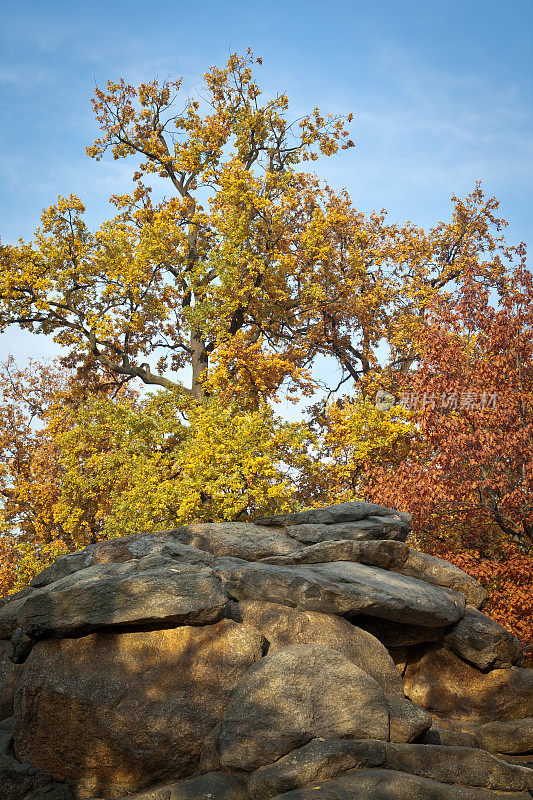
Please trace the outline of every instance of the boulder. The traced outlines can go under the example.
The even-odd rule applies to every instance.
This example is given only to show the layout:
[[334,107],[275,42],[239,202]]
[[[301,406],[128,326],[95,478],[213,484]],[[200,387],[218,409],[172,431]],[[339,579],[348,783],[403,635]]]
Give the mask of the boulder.
[[432,647],[427,650],[413,648],[411,658],[404,675],[404,691],[412,701],[433,712],[458,720],[478,722],[518,719],[533,716],[533,670],[514,667],[483,672],[459,658],[455,653],[444,647]]
[[400,694],[403,698],[403,684],[400,675],[386,649],[377,639],[367,632],[336,616],[314,612],[301,611],[278,604],[255,601],[243,601],[233,605],[230,612],[233,619],[255,627],[264,635],[268,643],[268,653],[271,654],[285,647],[296,644],[314,644],[332,648],[340,652],[350,661],[364,670],[380,684],[386,694]]
[[35,593],[30,589],[26,589],[21,591],[0,600],[0,640],[9,640],[16,629],[19,625],[18,619],[22,608],[29,597]]
[[484,788],[499,791],[508,791],[519,792],[533,789],[533,771],[527,768],[509,764],[478,748],[421,744],[395,744],[391,743],[386,745],[386,768],[431,779],[442,783]]
[[351,539],[342,539],[338,540],[324,541],[303,548],[287,555],[269,557],[262,560],[268,563],[280,565],[289,564],[307,564],[340,561],[352,561],[367,564],[385,569],[393,569],[398,564],[406,560],[409,550],[406,544],[402,542],[384,539],[371,541],[358,541]]
[[139,794],[129,795],[122,800],[251,800],[247,787],[247,781],[241,776],[215,771],[182,782],[169,784]]
[[472,733],[484,749],[494,752],[505,754],[524,754],[533,753],[533,718],[516,719],[505,721],[488,722],[471,727]]
[[482,670],[510,667],[520,661],[522,656],[520,641],[502,626],[471,606],[467,606],[463,617],[447,632],[444,640],[447,647],[453,651],[463,659],[470,662]]
[[252,771],[277,759],[315,737],[341,737],[389,739],[389,708],[385,694],[377,682],[338,651],[317,645],[294,645],[267,656],[252,667],[233,694],[220,730],[219,749],[223,769]]
[[405,542],[409,529],[401,520],[393,517],[381,517],[375,516],[356,522],[342,522],[330,524],[314,523],[291,525],[287,525],[286,531],[293,539],[308,545],[330,541],[343,540],[363,541],[370,540],[396,540],[402,543]]
[[[339,777],[324,781],[312,782],[303,788],[277,795],[272,800],[353,800],[357,799],[374,800],[503,800],[502,794],[488,790],[441,783],[433,780],[396,771],[379,769],[350,770]],[[531,800],[530,792],[526,791],[504,795],[509,800]]]
[[233,557],[253,561],[270,556],[287,555],[303,546],[298,541],[290,538],[282,528],[278,529],[255,524],[232,522],[202,523],[188,525],[169,532],[172,539],[205,551],[220,557]]
[[455,566],[439,558],[418,551],[413,549],[409,549],[408,558],[401,563],[391,568],[405,575],[423,580],[431,584],[443,586],[464,594],[467,600],[472,606],[479,608],[488,599],[489,595],[479,582]]
[[390,722],[390,730],[389,737],[391,742],[412,742],[431,727],[432,723],[432,717],[427,711],[402,696],[389,696]]
[[496,791],[523,792],[533,788],[533,771],[527,768],[509,764],[478,749],[417,744],[397,744],[369,740],[365,741],[338,739],[314,739],[306,745],[281,758],[273,764],[260,768],[251,776],[249,786],[250,794],[259,800],[264,800],[294,789],[307,786],[319,789],[322,782],[352,770],[384,769],[416,776],[443,784],[455,785],[459,787],[486,788]]
[[92,554],[96,545],[93,544],[80,551],[73,553],[60,556],[48,567],[37,574],[30,583],[30,586],[34,588],[41,588],[71,575],[87,567],[91,566],[92,562]]
[[157,568],[135,571],[127,564],[110,564],[94,566],[80,571],[33,593],[25,601],[18,616],[19,624],[27,635],[33,638],[79,635],[111,626],[130,627],[144,625],[159,627],[177,625],[194,625],[214,623],[222,617],[228,599],[212,569],[193,566],[181,566],[168,562]]
[[[531,773],[507,762],[527,759],[532,749],[533,671],[520,668],[520,647],[513,637],[477,610],[487,594],[478,584],[452,565],[410,549],[404,542],[410,524],[408,515],[368,503],[354,502],[246,523],[197,523],[166,532],[138,533],[94,544],[60,559],[33,579],[32,586],[0,601],[0,713],[14,715],[0,724],[0,795],[11,800],[72,800],[107,800],[137,792],[139,800],[246,800],[276,797],[340,800],[460,800],[521,799],[530,788]],[[504,754],[501,759],[490,756],[488,750]]]
[[225,620],[213,625],[128,633],[99,633],[75,639],[50,639],[38,642],[27,661],[15,700],[15,752],[17,757],[74,784],[79,798],[112,797],[142,789],[164,779],[186,777],[195,771],[207,735],[223,717],[232,692],[242,681],[248,669],[263,656],[263,636],[253,628]]
[[297,788],[326,780],[354,768],[361,769],[380,767],[386,762],[385,743],[381,741],[325,738],[312,740],[302,747],[294,750],[273,763],[258,769],[250,776],[249,787],[250,795],[257,800],[265,800]]
[[310,524],[329,524],[351,522],[357,522],[373,516],[391,517],[402,522],[406,526],[410,526],[411,518],[409,514],[375,504],[360,501],[342,503],[324,507],[310,509],[292,514],[263,517],[255,520],[255,524],[270,526],[280,526]]
[[340,562],[292,566],[279,566],[263,563],[251,563],[234,559],[219,559],[214,565],[228,592],[237,600],[262,600],[301,608],[306,610],[337,614],[362,613],[391,620],[437,627],[450,624],[458,620],[464,613],[465,601],[463,596],[448,589],[428,585],[421,581],[362,564],[347,562]]
[[0,783],[2,800],[75,800],[70,787],[53,779],[52,775],[39,769],[28,763],[21,763],[9,755],[0,755]]
[[13,715],[13,705],[14,693],[20,677],[23,667],[17,664],[12,663],[9,657],[9,652],[11,648],[9,641],[0,641],[0,721]]
[[479,748],[479,742],[473,734],[456,730],[440,728],[433,724],[432,727],[417,738],[418,743],[459,747],[470,747]]

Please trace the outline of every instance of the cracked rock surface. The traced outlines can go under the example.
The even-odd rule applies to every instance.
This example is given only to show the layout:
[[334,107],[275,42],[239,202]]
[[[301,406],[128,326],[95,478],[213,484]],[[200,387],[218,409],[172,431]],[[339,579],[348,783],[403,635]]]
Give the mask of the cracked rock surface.
[[350,800],[354,798],[438,800],[532,800],[533,771],[525,764],[533,750],[533,670],[523,669],[518,640],[479,611],[487,595],[481,585],[451,564],[407,547],[410,515],[372,504],[354,502],[245,522],[191,524],[166,532],[134,534],[96,544],[61,558],[33,579],[29,588],[0,600],[0,755],[0,795],[7,800],[74,800],[133,797],[139,800]]

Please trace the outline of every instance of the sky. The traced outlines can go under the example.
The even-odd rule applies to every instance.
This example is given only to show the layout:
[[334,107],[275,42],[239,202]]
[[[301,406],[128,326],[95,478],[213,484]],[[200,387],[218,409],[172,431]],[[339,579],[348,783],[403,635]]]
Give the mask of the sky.
[[[428,227],[449,216],[451,195],[465,196],[480,179],[487,194],[499,197],[510,241],[531,241],[533,166],[533,0],[423,0],[301,2],[297,0],[243,1],[121,0],[18,0],[0,0],[0,237],[4,243],[31,237],[43,210],[61,194],[77,193],[87,205],[87,219],[93,227],[111,214],[108,196],[129,189],[132,164],[108,158],[99,163],[86,157],[85,149],[99,133],[89,102],[95,86],[123,76],[130,83],[181,75],[187,94],[201,87],[203,74],[212,64],[223,65],[230,53],[251,47],[264,60],[259,77],[265,95],[287,92],[295,118],[317,106],[324,112],[355,114],[352,135],[357,147],[317,164],[317,172],[336,188],[346,187],[356,205],[364,211],[386,207],[393,222],[409,220]],[[11,352],[21,365],[31,357],[52,356],[58,352],[51,340],[12,329],[0,335],[0,362]]]

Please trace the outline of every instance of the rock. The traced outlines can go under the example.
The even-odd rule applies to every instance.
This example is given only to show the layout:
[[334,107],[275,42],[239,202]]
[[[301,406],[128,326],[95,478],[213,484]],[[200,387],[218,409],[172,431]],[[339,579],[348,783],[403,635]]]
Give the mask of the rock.
[[533,716],[533,670],[516,668],[498,669],[485,673],[465,662],[445,647],[432,647],[425,652],[422,648],[412,654],[404,675],[404,689],[407,696],[414,702],[433,712],[459,720],[478,722],[518,719]]
[[302,546],[298,541],[291,539],[283,529],[274,529],[256,524],[233,522],[201,523],[188,525],[169,532],[173,539],[220,557],[233,557],[253,561],[270,556],[286,555],[298,549]]
[[8,653],[8,657],[13,664],[20,664],[24,663],[32,649],[34,643],[32,639],[24,633],[22,627],[16,628],[11,637],[11,641]]
[[410,525],[411,515],[371,503],[357,501],[338,504],[320,508],[316,508],[292,514],[263,517],[255,520],[255,524],[270,526],[280,526],[310,524],[318,523],[323,524],[332,524],[342,522],[357,522],[371,516],[379,515],[386,517],[392,517],[399,520],[405,525]]
[[214,556],[208,552],[175,540],[169,532],[160,534],[136,534],[98,543],[92,552],[91,565],[110,563],[117,563],[143,559],[149,556],[158,556],[197,566],[209,566],[214,560]]
[[472,733],[484,749],[494,752],[506,754],[524,754],[533,753],[533,717],[506,721],[489,722],[475,726],[471,729]]
[[443,783],[485,788],[497,791],[508,791],[519,792],[533,788],[533,771],[526,768],[509,764],[480,749],[426,744],[392,744],[386,744],[386,764],[389,769],[416,775]]
[[347,539],[343,540],[322,541],[285,556],[268,557],[262,560],[268,563],[280,565],[289,564],[306,564],[341,561],[352,561],[366,564],[386,569],[392,569],[407,558],[409,548],[402,542],[383,539],[372,541],[356,541]]
[[470,662],[482,670],[510,667],[520,661],[522,656],[520,641],[502,626],[471,606],[467,606],[464,617],[456,623],[447,633],[445,637],[445,645],[463,659]]
[[0,600],[4,601],[0,603],[0,640],[9,640],[16,629],[19,625],[18,619],[22,608],[28,598],[34,594],[33,590],[29,589],[21,591]]
[[235,620],[257,628],[267,639],[269,654],[293,644],[314,644],[332,648],[340,652],[350,661],[365,671],[380,684],[386,694],[403,694],[403,682],[385,647],[372,635],[339,617],[315,612],[300,611],[282,605],[257,601],[243,601],[232,606],[231,615]]
[[432,718],[429,713],[402,696],[389,696],[390,720],[390,733],[389,737],[391,742],[412,742],[431,727],[432,723]]
[[252,771],[281,757],[291,750],[316,737],[346,737],[387,739],[389,735],[389,712],[387,700],[383,691],[376,681],[335,650],[315,645],[294,645],[267,656],[253,666],[233,694],[221,727],[219,739],[219,750],[223,769]]
[[425,732],[416,739],[418,743],[459,747],[470,747],[479,748],[479,743],[473,734],[449,729],[440,728],[434,725],[429,730]]
[[[314,739],[306,745],[285,756],[272,764],[257,770],[250,778],[249,789],[252,797],[263,800],[303,786],[318,788],[323,781],[351,770],[385,769],[417,776],[442,784],[456,784],[464,787],[485,788],[500,791],[524,792],[533,787],[533,771],[523,767],[511,765],[480,750],[457,747],[443,747],[419,744],[396,744],[369,740],[365,741],[333,739]],[[368,795],[352,795],[364,797]]]
[[14,717],[10,717],[0,721],[0,756],[13,756],[12,748],[13,740],[13,735]]
[[150,791],[128,796],[122,800],[251,800],[247,787],[247,781],[241,776],[215,771],[182,782],[169,784]]
[[82,550],[71,554],[60,556],[48,567],[36,575],[30,583],[30,587],[37,588],[46,586],[73,574],[91,565],[92,561],[92,553],[96,545],[93,544]]
[[381,517],[375,516],[356,522],[348,522],[328,524],[312,523],[293,525],[287,525],[287,532],[293,539],[306,544],[314,544],[328,541],[345,540],[361,541],[370,540],[397,540],[404,543],[410,529],[399,519],[391,517]]
[[471,605],[478,608],[488,599],[489,595],[479,582],[455,566],[439,558],[411,549],[406,560],[398,565],[391,568],[405,575],[420,579],[432,584],[446,587],[463,594]]
[[386,760],[385,742],[373,740],[332,739],[316,739],[284,756],[274,763],[260,768],[251,775],[249,783],[250,796],[258,800],[265,800],[279,794],[336,776],[353,768],[362,769],[382,766]]
[[401,624],[385,619],[363,615],[358,615],[354,620],[358,625],[368,631],[374,636],[389,650],[406,647],[417,644],[436,642],[441,638],[444,629],[412,624]]
[[0,755],[0,782],[2,800],[73,800],[73,796],[69,787],[63,784],[55,782],[50,774],[41,770],[28,763],[21,763],[10,756]]
[[13,703],[14,693],[22,671],[23,667],[13,663],[9,660],[10,643],[6,641],[0,641],[0,721],[13,715]]
[[50,639],[38,642],[27,661],[15,700],[15,752],[17,757],[74,783],[78,798],[109,797],[140,790],[158,781],[189,776],[195,770],[207,736],[224,715],[232,691],[239,685],[250,666],[262,657],[263,637],[255,629],[225,620],[213,625],[131,633],[98,633],[75,639]]
[[220,733],[221,723],[218,723],[209,733],[204,741],[204,746],[201,754],[197,772],[201,774],[212,772],[218,772],[222,770],[220,759],[220,755],[218,747],[218,741]]
[[431,586],[420,581],[366,565],[348,562],[341,562],[292,566],[279,566],[263,563],[252,563],[231,559],[219,559],[215,564],[216,571],[222,578],[227,591],[237,600],[260,600],[292,606],[307,610],[334,614],[363,613],[392,620],[436,627],[449,624],[458,620],[464,613],[464,596],[447,589]]
[[19,614],[19,624],[27,635],[33,638],[48,636],[68,636],[77,635],[112,626],[130,627],[142,625],[165,626],[215,623],[223,614],[227,599],[219,580],[211,569],[191,566],[183,569],[170,563],[163,567],[136,572],[124,571],[128,564],[115,564],[94,566],[49,585],[29,596]]
[[[339,777],[324,781],[312,782],[305,787],[275,796],[272,800],[356,800],[418,800],[503,800],[502,795],[488,790],[445,784],[425,778],[391,770],[376,769],[350,770]],[[532,800],[529,791],[504,795],[511,800]]]

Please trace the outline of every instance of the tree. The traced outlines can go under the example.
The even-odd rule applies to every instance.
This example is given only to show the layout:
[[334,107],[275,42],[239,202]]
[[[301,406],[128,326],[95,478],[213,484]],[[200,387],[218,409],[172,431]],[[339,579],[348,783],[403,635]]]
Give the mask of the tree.
[[498,526],[508,540],[515,542],[521,551],[530,551],[533,545],[533,279],[525,264],[525,253],[520,248],[521,262],[502,279],[493,297],[471,272],[465,275],[457,292],[449,297],[436,299],[427,311],[424,329],[416,334],[417,366],[403,380],[406,401],[412,408],[417,432],[416,443],[396,470],[374,474],[372,491],[393,503],[423,511],[424,516],[467,520],[472,516]]
[[[341,372],[326,388],[357,383],[378,365],[378,347],[383,338],[389,340],[395,361],[408,365],[412,360],[410,337],[429,298],[459,276],[468,264],[491,280],[500,269],[493,230],[499,230],[495,200],[486,200],[479,188],[463,202],[456,199],[452,219],[426,232],[410,224],[400,227],[386,223],[384,213],[366,216],[355,210],[346,192],[335,192],[302,169],[319,158],[352,146],[342,117],[323,117],[317,109],[293,123],[288,121],[288,100],[284,93],[264,103],[252,70],[260,61],[249,51],[242,57],[232,54],[225,68],[212,67],[206,74],[206,99],[186,98],[181,113],[174,112],[182,79],[141,84],[137,89],[121,80],[95,92],[94,109],[103,134],[87,152],[98,160],[110,149],[114,157],[137,160],[132,194],[111,197],[118,213],[93,233],[83,223],[84,204],[75,195],[61,199],[45,211],[33,242],[2,246],[0,253],[0,326],[15,325],[51,336],[81,362],[88,356],[125,382],[133,380],[183,391],[198,399],[205,394],[257,408],[281,389],[302,395],[317,387],[311,369],[318,356],[327,356]],[[147,182],[158,179],[175,194],[155,202]],[[174,374],[186,366],[192,373],[190,386],[184,386]]]
[[198,402],[165,389],[143,398],[111,382],[99,382],[94,371],[78,375],[59,365],[43,365],[35,362],[22,371],[9,359],[0,378],[0,417],[2,432],[0,442],[0,587],[3,594],[22,587],[60,554],[70,552],[102,539],[144,530],[166,530],[191,521],[247,520],[263,512],[291,511],[299,507],[298,473],[308,461],[308,448],[312,438],[305,425],[280,421],[267,406],[255,411],[220,406],[214,399]]

